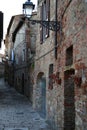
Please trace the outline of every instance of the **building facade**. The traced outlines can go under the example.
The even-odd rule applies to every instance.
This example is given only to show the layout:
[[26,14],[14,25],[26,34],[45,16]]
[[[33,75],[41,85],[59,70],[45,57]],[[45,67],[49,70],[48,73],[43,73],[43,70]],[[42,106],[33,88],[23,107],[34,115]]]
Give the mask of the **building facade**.
[[[8,57],[8,58],[6,62],[6,68],[8,75],[8,83],[12,86],[14,86],[16,90],[23,94],[27,96],[32,103],[33,94],[33,90],[32,86],[33,82],[32,78],[30,78],[33,74],[33,69],[34,63],[30,61],[34,58],[35,52],[35,45],[36,31],[37,33],[35,26],[31,26],[33,25],[23,16],[25,15],[17,15],[12,17],[8,27],[7,33],[5,41],[6,50],[6,54]],[[31,18],[36,17],[36,13],[34,12]]]
[[4,41],[5,47],[5,58],[6,56],[5,61],[6,59],[5,64],[5,80],[10,84],[8,85],[13,86],[14,82],[14,58],[13,54],[14,56],[13,51],[13,44],[14,46],[13,39],[13,33],[16,28],[18,25],[21,18],[22,17],[24,16],[22,15],[15,15],[17,16],[12,16],[9,24],[7,29],[7,33]]
[[0,54],[0,78],[4,77],[4,66],[3,59],[4,55],[2,54]]
[[33,88],[34,95],[33,102],[33,107],[39,112],[42,117],[46,118],[48,122],[53,130],[59,130],[57,129],[64,130],[77,130],[81,129],[82,130],[87,129],[87,74],[87,59],[86,55],[87,51],[87,40],[86,35],[87,27],[86,29],[87,21],[87,1],[85,0],[65,0],[67,1],[56,0],[52,1],[48,0],[38,0],[38,6],[37,17],[38,19],[47,20],[56,20],[56,16],[57,16],[57,20],[61,22],[60,30],[56,32],[57,31],[50,31],[49,29],[42,27],[44,26],[38,25],[38,27],[36,45],[35,67],[34,83]]
[[1,43],[3,39],[3,13],[4,12],[0,11],[0,49],[1,47]]
[[[10,57],[8,61],[14,61],[12,65],[13,65],[13,70],[9,69],[9,74],[13,73],[14,85],[17,90],[22,93],[29,97],[30,100],[33,104],[33,108],[37,110],[41,116],[41,117],[45,118],[50,125],[51,129],[56,130],[83,130],[87,129],[87,56],[86,58],[87,52],[87,40],[86,35],[87,27],[87,0],[58,0],[50,1],[52,0],[38,0],[38,4],[37,15],[35,13],[30,19],[39,19],[45,21],[56,21],[56,19],[59,23],[59,29],[52,30],[52,25],[50,29],[45,23],[42,25],[37,24],[33,25],[23,17],[22,21],[18,20],[15,23],[14,19],[9,25],[8,31],[11,37],[8,35],[6,43],[8,43],[10,49],[7,49],[8,55]],[[10,74],[10,78],[10,82],[12,76]]]

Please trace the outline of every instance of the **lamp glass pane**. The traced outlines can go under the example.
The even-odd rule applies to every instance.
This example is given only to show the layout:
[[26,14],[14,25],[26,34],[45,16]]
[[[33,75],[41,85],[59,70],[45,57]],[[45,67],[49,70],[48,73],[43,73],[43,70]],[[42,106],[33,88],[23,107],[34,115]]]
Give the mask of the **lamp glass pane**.
[[33,7],[28,5],[29,6],[26,6],[25,10],[24,8],[24,13],[26,17],[31,17],[33,9]]

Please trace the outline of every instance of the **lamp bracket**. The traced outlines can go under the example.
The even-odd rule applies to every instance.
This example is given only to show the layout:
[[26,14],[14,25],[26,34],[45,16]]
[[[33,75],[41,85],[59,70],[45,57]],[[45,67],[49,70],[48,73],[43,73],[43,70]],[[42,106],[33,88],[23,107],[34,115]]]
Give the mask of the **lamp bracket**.
[[34,20],[28,19],[29,22],[31,22],[31,24],[37,24],[35,23],[39,24],[38,23],[47,28],[53,31],[59,31],[61,28],[61,23],[58,21],[46,21],[38,20]]

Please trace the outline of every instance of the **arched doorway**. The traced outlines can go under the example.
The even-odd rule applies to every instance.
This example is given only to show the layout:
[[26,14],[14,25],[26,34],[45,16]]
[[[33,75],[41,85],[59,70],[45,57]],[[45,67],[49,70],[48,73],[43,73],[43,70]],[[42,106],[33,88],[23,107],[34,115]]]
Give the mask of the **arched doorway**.
[[38,104],[39,106],[38,109],[39,107],[39,112],[41,117],[45,118],[46,116],[46,78],[44,77],[44,73],[42,72],[40,72],[37,77],[37,82],[38,96],[38,101],[36,101],[40,104]]

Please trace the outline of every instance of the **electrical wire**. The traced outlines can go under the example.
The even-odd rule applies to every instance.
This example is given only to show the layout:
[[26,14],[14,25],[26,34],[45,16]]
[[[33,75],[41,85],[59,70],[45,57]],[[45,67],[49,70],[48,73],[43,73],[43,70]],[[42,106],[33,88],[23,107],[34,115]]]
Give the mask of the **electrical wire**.
[[[32,63],[39,60],[44,57],[50,53],[56,49],[54,48],[56,48],[60,45],[58,44],[56,45],[52,48],[52,49],[48,51],[44,54],[42,55],[38,58],[34,59],[34,56],[32,62],[29,63]],[[73,0],[70,0],[70,1],[64,11],[62,15],[63,18],[64,13],[65,13],[67,8],[70,4],[72,1]],[[39,44],[36,48],[36,50],[38,46],[39,48]],[[23,20],[21,19],[21,21],[25,21]],[[23,39],[22,43],[24,41]],[[21,34],[23,33],[18,33]],[[78,33],[78,32],[77,31],[77,33]],[[75,34],[76,36],[76,33]]]
[[[44,57],[50,53],[54,50],[56,49],[54,48],[59,46],[59,44],[58,44],[55,46],[50,50],[44,54],[39,57],[40,58],[34,59],[33,58],[32,63],[39,60],[40,59]],[[82,28],[82,27],[72,36],[74,37]],[[24,43],[24,40],[19,43],[19,44]],[[39,45],[38,46],[39,48]],[[37,50],[37,47],[36,48]]]
[[[39,57],[40,58],[35,59],[33,58],[32,62],[29,63],[32,63],[39,60],[40,59],[44,57],[56,49],[54,48],[59,46],[59,44],[58,44],[55,46],[50,50],[44,54]],[[72,36],[74,37],[82,28],[82,27]],[[24,41],[24,40],[19,43],[20,44],[24,42]],[[60,40],[60,42],[61,42],[61,41]],[[38,46],[39,48],[39,45]],[[36,47],[36,49],[37,49],[37,48]]]

